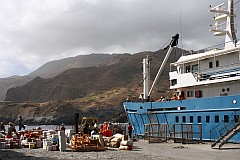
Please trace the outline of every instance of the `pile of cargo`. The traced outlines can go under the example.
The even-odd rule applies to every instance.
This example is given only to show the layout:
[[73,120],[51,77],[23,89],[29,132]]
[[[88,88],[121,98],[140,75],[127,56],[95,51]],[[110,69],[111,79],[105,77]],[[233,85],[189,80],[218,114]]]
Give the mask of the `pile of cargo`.
[[122,150],[132,150],[133,144],[132,142],[127,140],[127,136],[125,135],[120,134],[116,134],[110,137],[106,137],[101,135],[93,135],[92,137],[86,136],[84,136],[80,134],[74,134],[71,140],[71,148],[75,151],[101,151],[107,149],[104,147],[109,147],[118,148]]
[[[70,138],[65,135],[65,131],[58,131],[58,132],[54,130],[45,130],[47,131],[32,129],[34,130],[24,130],[14,133],[10,136],[6,135],[3,133],[1,133],[0,144],[0,148],[5,149],[9,149],[26,148],[33,149],[38,148],[42,148],[49,151],[58,151],[56,150],[65,151],[66,149],[66,141],[68,137],[68,139]],[[68,135],[72,136],[71,135],[73,132],[73,130],[69,131],[66,131]]]
[[118,134],[116,134],[110,137],[106,137],[105,140],[105,145],[109,147],[118,148],[122,150],[132,150],[133,144],[132,142],[128,140],[126,135]]
[[121,141],[119,149],[122,150],[132,150],[133,148],[133,142],[131,141]]
[[42,131],[38,131],[34,130],[35,131],[22,131],[14,133],[10,136],[11,135],[5,135],[1,133],[0,144],[0,148],[5,149],[16,149],[24,147],[28,147],[32,149],[33,148],[41,148],[42,146],[41,136],[40,136],[42,133]]
[[42,130],[29,130],[24,131],[20,131],[19,133],[20,135],[21,147],[27,147],[25,148],[29,147],[31,149],[38,148],[42,148]]
[[88,137],[90,136],[84,136],[80,134],[76,134],[72,136],[71,143],[71,148],[75,151],[101,151],[105,150],[105,149],[102,137],[101,135],[97,135],[93,136],[93,138]]
[[86,134],[82,132],[77,134],[73,134],[73,129],[62,130],[58,131],[52,130],[42,130],[40,129],[24,130],[17,132],[12,132],[12,136],[7,136],[6,133],[2,134],[0,132],[0,148],[5,149],[12,149],[25,148],[34,149],[41,148],[48,151],[66,151],[67,148],[75,151],[103,151],[107,149],[106,147],[118,148],[122,150],[132,150],[133,142],[129,141],[126,135],[122,134],[116,134],[112,136],[112,130],[108,129],[103,130],[105,134],[101,132],[95,132],[98,130],[93,130],[90,134]]
[[21,148],[20,141],[20,139],[14,138],[0,138],[0,148],[3,149],[16,149]]
[[47,130],[49,131],[44,131],[43,134],[43,149],[47,150],[48,151],[57,151],[59,150],[59,146],[58,142],[59,140],[59,136],[56,131],[52,130]]

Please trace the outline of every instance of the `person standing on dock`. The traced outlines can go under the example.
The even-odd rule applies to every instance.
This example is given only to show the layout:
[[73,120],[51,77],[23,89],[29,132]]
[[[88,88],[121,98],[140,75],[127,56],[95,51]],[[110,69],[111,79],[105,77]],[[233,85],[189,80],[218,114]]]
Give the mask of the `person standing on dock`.
[[24,126],[22,121],[23,121],[21,116],[20,115],[18,120],[19,132],[22,128],[24,131],[25,127],[26,126]]
[[0,122],[0,132],[5,132],[6,130],[5,131],[5,127],[3,123],[4,122]]
[[11,122],[9,122],[9,125],[7,134],[8,138],[12,138],[12,134],[13,132],[16,133],[16,130],[14,124]]
[[129,122],[128,129],[128,133],[131,140],[132,138],[132,132],[133,128],[131,124]]
[[63,123],[62,122],[60,130],[63,131],[65,131],[65,124]]

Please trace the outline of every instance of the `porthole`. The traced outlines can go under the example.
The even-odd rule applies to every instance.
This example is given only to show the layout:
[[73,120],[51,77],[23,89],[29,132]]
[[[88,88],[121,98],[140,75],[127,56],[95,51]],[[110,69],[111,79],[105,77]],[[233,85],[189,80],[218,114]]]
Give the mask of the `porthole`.
[[225,89],[223,87],[222,92],[225,92]]
[[237,100],[235,99],[231,102],[234,104],[238,103],[237,102]]
[[228,93],[230,90],[228,87],[227,89]]
[[142,105],[141,107],[140,105],[140,109],[143,109]]

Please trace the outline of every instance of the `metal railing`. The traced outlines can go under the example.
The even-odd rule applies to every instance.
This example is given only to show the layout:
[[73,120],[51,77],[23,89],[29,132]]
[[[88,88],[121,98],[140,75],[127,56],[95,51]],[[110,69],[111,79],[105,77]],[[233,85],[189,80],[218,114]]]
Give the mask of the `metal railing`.
[[[186,51],[182,54],[185,55],[183,56],[196,54],[203,53],[210,51],[216,50],[220,50],[224,49],[225,44],[230,43],[232,43],[232,41],[227,41],[229,42],[225,42],[220,44],[215,45],[202,49],[195,51],[194,50]],[[237,33],[237,25],[235,25],[235,30]],[[238,41],[236,42],[240,41],[240,40],[238,37],[236,41]]]
[[153,123],[149,124],[145,124],[144,127],[144,140],[148,141],[150,143],[162,142],[166,142],[167,140],[170,136],[168,131],[169,127],[169,125],[167,124],[160,124],[156,123]]
[[202,124],[174,124],[173,127],[173,133],[174,137],[173,138],[175,143],[189,143],[202,142]]
[[237,63],[233,63],[228,65],[225,65],[210,69],[205,69],[201,70],[198,72],[193,73],[193,74],[197,81],[201,81],[210,80],[226,78],[238,76],[240,76],[240,64],[238,61]]

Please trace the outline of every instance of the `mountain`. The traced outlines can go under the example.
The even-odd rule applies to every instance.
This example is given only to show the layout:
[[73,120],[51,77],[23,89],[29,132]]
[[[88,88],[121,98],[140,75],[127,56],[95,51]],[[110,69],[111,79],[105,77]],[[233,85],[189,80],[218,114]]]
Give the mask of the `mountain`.
[[[5,99],[6,97],[6,93],[9,88],[11,88],[24,85],[25,84],[36,77],[49,78],[53,77],[69,69],[74,68],[80,68],[93,66],[106,65],[117,63],[120,58],[117,56],[121,56],[116,54],[109,55],[111,54],[92,54],[88,55],[80,55],[75,57],[71,57],[53,61],[48,62],[36,70],[29,74],[25,76],[14,76],[6,78],[0,78],[0,101]],[[130,54],[125,54],[123,55],[127,56]]]
[[6,94],[9,88],[15,87],[17,86],[21,86],[25,84],[34,78],[30,77],[31,76],[10,76],[12,77],[4,78],[0,78],[0,101],[4,100],[6,96]]
[[[99,66],[80,68],[75,68],[67,70],[61,73],[54,77],[50,78],[45,78],[37,77],[26,84],[20,87],[10,88],[6,95],[6,101],[11,101],[21,103],[26,101],[41,102],[53,101],[67,99],[71,99],[82,98],[91,94],[96,94],[101,92],[110,90],[115,88],[119,88],[135,86],[134,84],[137,81],[141,80],[142,72],[142,59],[148,55],[160,64],[156,67],[152,67],[154,74],[150,75],[155,75],[159,66],[165,55],[165,49],[160,51],[151,53],[152,52],[144,52],[132,55],[126,54],[113,55],[118,58],[118,62],[108,64]],[[168,82],[168,78],[169,64],[165,66],[165,71],[162,75],[164,80],[164,82]],[[173,54],[170,58],[169,62],[173,60],[175,57]],[[168,83],[162,85],[164,88]],[[93,57],[95,56],[99,57],[99,55],[92,55]],[[101,55],[105,57],[107,55]],[[45,65],[50,66],[51,64]]]
[[[16,120],[16,115],[22,115],[26,123],[33,124],[56,124],[60,123],[73,124],[74,120],[74,113],[80,113],[80,117],[85,116],[96,116],[102,121],[108,121],[114,117],[119,121],[125,121],[126,119],[125,115],[120,115],[123,109],[122,102],[127,98],[138,100],[137,98],[142,91],[142,82],[143,78],[142,73],[142,59],[148,55],[151,60],[151,80],[152,82],[164,58],[167,51],[163,50],[153,52],[143,52],[131,55],[129,54],[121,54],[117,55],[106,63],[101,65],[81,68],[73,68],[65,71],[51,78],[45,78],[37,77],[20,87],[16,87],[9,89],[6,95],[6,101],[12,101],[12,103],[0,105],[1,121],[12,121]],[[176,61],[182,53],[182,50],[176,48],[170,56],[168,61],[160,78],[159,82],[153,92],[152,99],[156,99],[165,94],[167,97],[167,93],[169,86],[168,74],[170,67],[170,63]]]
[[118,56],[120,55],[115,54],[109,55],[111,54],[92,54],[88,55],[79,55],[75,57],[64,58],[64,59],[59,60],[51,61],[45,64],[36,70],[29,74],[29,76],[36,77],[38,76],[44,78],[48,78],[53,77],[61,73],[66,70],[73,68],[81,68],[94,66],[105,65],[109,65],[112,63],[116,63],[116,60],[118,60]]

